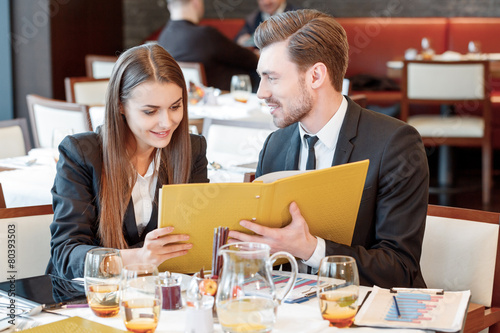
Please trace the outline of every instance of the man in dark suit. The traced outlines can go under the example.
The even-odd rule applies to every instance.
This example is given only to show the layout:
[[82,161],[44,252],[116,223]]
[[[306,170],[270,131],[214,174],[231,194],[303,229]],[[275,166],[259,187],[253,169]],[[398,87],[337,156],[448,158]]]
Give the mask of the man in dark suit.
[[297,9],[292,4],[288,4],[286,0],[257,0],[258,8],[247,16],[245,19],[245,24],[239,32],[235,38],[236,42],[240,45],[245,46],[250,46],[254,47],[255,45],[253,40],[253,36],[257,27],[270,16],[283,13],[283,12]]
[[[267,101],[276,125],[281,128],[268,137],[260,154],[256,176],[276,171],[321,168],[368,159],[370,163],[351,245],[347,246],[313,236],[295,203],[290,204],[291,223],[283,228],[269,228],[243,220],[241,225],[257,234],[251,235],[231,230],[229,236],[242,241],[255,241],[269,244],[273,252],[283,250],[302,260],[299,264],[318,270],[320,260],[326,255],[347,255],[355,258],[359,269],[360,283],[364,285],[425,287],[419,264],[428,202],[428,168],[426,154],[419,134],[414,128],[396,119],[362,108],[340,92],[348,61],[348,44],[344,29],[330,16],[314,10],[298,10],[271,17],[256,30],[256,42],[261,51],[257,72],[262,76],[257,96]],[[336,223],[333,219],[324,223]]]
[[231,77],[236,74],[247,74],[251,76],[253,88],[258,86],[258,77],[255,72],[258,60],[257,54],[236,44],[213,27],[197,25],[204,14],[204,0],[167,0],[170,16],[169,21],[159,36],[158,43],[170,53],[176,61],[203,63],[205,69],[208,86],[215,87],[224,90],[230,90]]

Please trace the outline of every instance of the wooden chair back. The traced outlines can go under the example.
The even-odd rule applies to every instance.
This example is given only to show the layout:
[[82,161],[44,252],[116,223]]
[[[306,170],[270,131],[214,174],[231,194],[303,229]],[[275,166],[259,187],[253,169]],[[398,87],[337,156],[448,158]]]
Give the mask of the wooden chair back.
[[[462,147],[480,147],[482,151],[482,170],[483,204],[489,204],[491,197],[492,174],[491,119],[490,80],[489,61],[478,61],[404,61],[402,84],[401,119],[407,122],[418,130],[425,145],[434,147],[444,145]],[[438,114],[421,114],[410,116],[410,108],[412,104],[427,105],[452,105],[456,106],[454,113],[446,116]],[[478,106],[481,114],[477,115]]]
[[67,77],[65,80],[65,90],[67,102],[82,104],[90,106],[99,105],[105,105],[105,98],[109,80],[108,78],[96,79],[89,77]]
[[114,56],[87,54],[85,57],[86,76],[96,79],[110,78],[114,65],[119,57]]
[[[2,249],[3,256],[0,257],[0,269],[4,272],[10,271],[7,253],[9,240],[15,239],[16,249],[15,265],[16,275],[17,279],[41,275],[44,275],[50,256],[50,245],[51,235],[49,226],[53,219],[53,212],[51,204],[50,205],[34,206],[14,208],[6,208],[0,209],[0,242]],[[7,276],[2,276],[0,280],[4,281]],[[10,239],[7,237],[13,235]]]
[[186,84],[189,91],[189,83],[190,81],[197,85],[207,86],[206,76],[204,66],[202,63],[196,62],[178,62],[179,65],[183,73]]
[[424,278],[429,288],[441,288],[448,291],[459,290],[471,290],[471,304],[466,323],[465,332],[477,332],[493,325],[489,332],[498,332],[500,319],[500,249],[499,245],[500,223],[500,213],[496,213],[476,210],[429,205],[421,259],[420,263]]
[[220,164],[224,167],[257,163],[259,154],[268,135],[277,128],[270,122],[261,122],[205,118],[203,124],[203,129],[202,133],[207,140],[207,157],[209,161],[214,161]]
[[0,209],[5,208],[6,208],[6,204],[1,183],[0,184]]
[[36,148],[55,148],[54,135],[55,131],[68,130],[74,134],[82,132],[91,131],[91,124],[88,110],[88,106],[59,100],[51,99],[35,95],[27,95],[27,100],[34,143]]
[[3,144],[0,148],[0,158],[6,158],[11,157],[22,156],[26,155],[31,150],[31,146],[27,122],[25,118],[18,118],[16,119],[0,121],[0,142],[9,143],[7,144]]

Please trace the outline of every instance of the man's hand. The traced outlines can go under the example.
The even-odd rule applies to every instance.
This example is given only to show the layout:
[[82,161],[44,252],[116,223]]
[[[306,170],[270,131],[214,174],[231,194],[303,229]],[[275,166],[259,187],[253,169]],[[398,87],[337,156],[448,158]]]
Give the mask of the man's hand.
[[271,252],[285,251],[300,259],[307,260],[311,257],[315,250],[317,243],[317,238],[310,234],[307,223],[301,214],[296,202],[292,202],[289,207],[292,220],[290,224],[283,228],[270,228],[244,220],[240,221],[240,225],[256,233],[256,235],[250,235],[242,232],[234,231],[229,232],[230,242],[236,242],[240,241],[249,242],[256,242],[268,244],[271,248]]

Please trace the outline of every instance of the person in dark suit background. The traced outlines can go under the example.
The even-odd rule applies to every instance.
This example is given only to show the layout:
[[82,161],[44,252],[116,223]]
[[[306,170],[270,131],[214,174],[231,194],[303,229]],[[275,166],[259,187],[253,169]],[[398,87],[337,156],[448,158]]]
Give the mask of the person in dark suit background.
[[256,73],[256,69],[258,58],[256,54],[249,49],[241,47],[226,37],[213,27],[197,25],[204,14],[204,0],[167,0],[168,7],[170,12],[170,19],[158,37],[158,44],[165,48],[177,61],[190,62],[202,62],[205,68],[208,86],[216,87],[222,90],[230,90],[231,77],[236,74],[247,74],[251,76],[252,86],[256,89],[258,82],[258,77]]
[[[341,94],[342,82],[348,63],[348,45],[345,30],[330,16],[315,10],[297,10],[273,16],[261,24],[255,34],[256,43],[261,51],[257,72],[262,76],[257,97],[266,100],[278,130],[268,136],[261,151],[256,172],[257,177],[274,171],[316,169],[368,159],[370,163],[351,245],[344,245],[312,235],[296,203],[290,203],[291,224],[283,228],[270,228],[248,221],[240,221],[241,226],[253,231],[255,235],[230,230],[229,236],[235,241],[254,241],[270,244],[272,252],[284,250],[299,258],[304,268],[318,269],[320,260],[326,255],[346,255],[354,257],[358,266],[361,284],[385,287],[403,286],[410,287],[425,287],[419,264],[428,203],[428,167],[426,155],[420,135],[414,128],[396,119],[362,108],[347,97]],[[308,149],[312,149],[315,155],[309,155]],[[324,222],[335,224],[334,220]]]
[[245,24],[235,37],[236,42],[240,45],[249,47],[250,46],[256,46],[253,40],[253,36],[257,27],[264,21],[268,18],[273,15],[280,14],[286,11],[294,10],[299,9],[288,3],[286,0],[257,0],[258,8],[247,16],[245,19]]
[[107,93],[104,125],[96,132],[88,132],[65,137],[59,147],[60,156],[57,165],[57,172],[52,190],[54,219],[51,225],[51,257],[46,272],[70,279],[83,276],[86,252],[96,247],[119,248],[124,264],[137,263],[151,263],[157,265],[168,259],[186,254],[193,244],[177,242],[189,240],[189,236],[182,234],[174,235],[171,227],[158,228],[158,190],[162,185],[193,182],[208,182],[207,175],[206,142],[203,137],[189,134],[187,110],[187,88],[180,68],[173,58],[161,47],[155,44],[147,44],[127,50],[120,56],[112,72]]

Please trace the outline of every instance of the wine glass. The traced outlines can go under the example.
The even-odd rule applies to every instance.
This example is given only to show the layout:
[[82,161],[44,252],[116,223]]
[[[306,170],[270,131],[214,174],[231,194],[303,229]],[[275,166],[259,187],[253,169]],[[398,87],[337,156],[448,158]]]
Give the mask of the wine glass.
[[469,41],[468,46],[468,51],[471,58],[476,58],[474,59],[480,58],[481,47],[480,46],[480,42],[471,40],[473,41]]
[[233,75],[231,79],[231,83],[230,90],[231,94],[235,100],[239,102],[246,103],[252,91],[251,81],[249,75],[245,75]]
[[339,328],[348,327],[353,323],[358,307],[359,285],[359,278],[357,266],[354,258],[347,256],[327,256],[321,260],[318,273],[317,293],[322,317],[326,320],[330,321],[330,326],[334,326]]
[[122,316],[127,330],[135,332],[145,332],[152,333],[156,330],[159,320],[162,302],[161,291],[161,284],[156,266],[151,264],[135,264],[128,265],[123,268],[120,290]]
[[116,315],[119,311],[119,286],[122,267],[122,261],[119,250],[110,248],[95,248],[86,253],[84,271],[85,291],[89,306],[96,316],[103,317],[110,317]]

